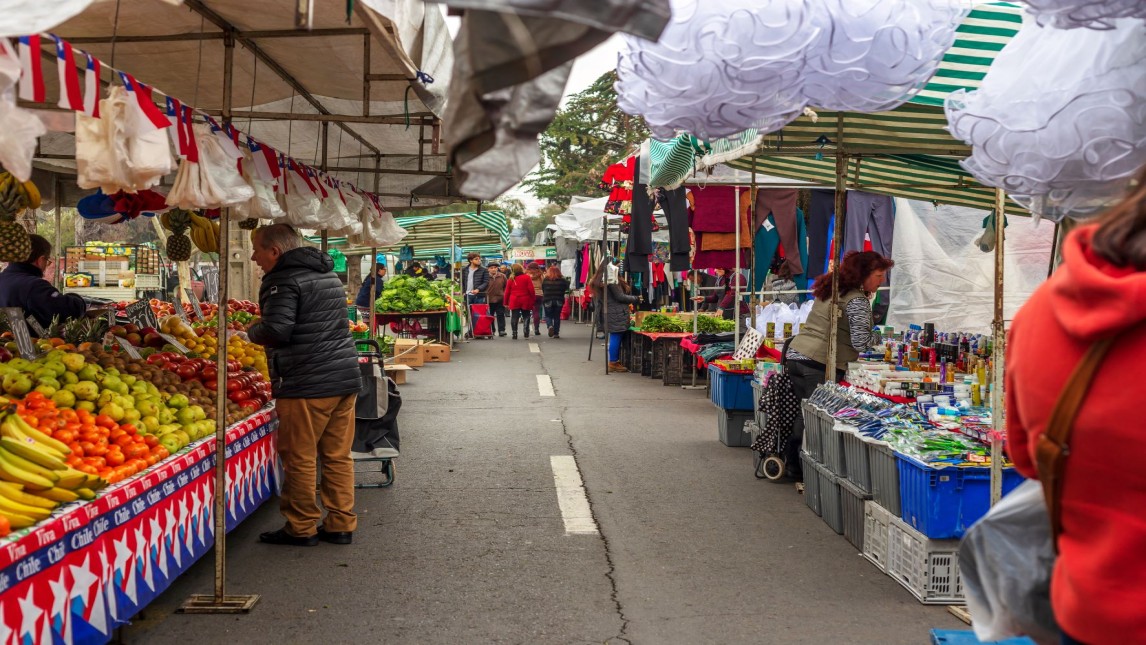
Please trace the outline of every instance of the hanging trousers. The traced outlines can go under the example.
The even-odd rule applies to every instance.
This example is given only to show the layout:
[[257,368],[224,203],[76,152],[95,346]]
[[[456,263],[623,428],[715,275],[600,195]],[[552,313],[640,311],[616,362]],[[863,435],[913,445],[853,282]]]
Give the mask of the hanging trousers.
[[893,197],[857,191],[849,191],[847,195],[847,211],[845,220],[844,243],[844,251],[864,251],[865,235],[871,239],[872,250],[888,258],[892,257],[892,248],[894,224],[894,204]]
[[770,214],[772,218],[781,243],[784,249],[785,261],[792,275],[804,274],[804,264],[799,252],[799,243],[797,213],[797,190],[779,189],[762,189],[757,191],[755,210],[756,223],[759,227]]
[[834,213],[835,191],[812,190],[810,196],[809,212],[807,219],[808,254],[808,265],[805,272],[807,282],[811,283],[816,278],[826,272],[829,259],[830,235]]
[[670,240],[670,255],[669,270],[674,272],[681,271],[687,271],[691,269],[690,258],[691,245],[689,232],[688,213],[688,206],[685,188],[681,187],[670,191],[659,191],[659,199],[665,214],[668,223]]
[[[643,184],[634,183],[630,229],[627,245],[627,270],[631,273],[643,274],[649,272],[649,263],[648,256],[653,253],[652,240],[652,222],[654,203],[648,194],[648,187]],[[634,177],[640,177],[641,161],[638,156],[635,166]]]

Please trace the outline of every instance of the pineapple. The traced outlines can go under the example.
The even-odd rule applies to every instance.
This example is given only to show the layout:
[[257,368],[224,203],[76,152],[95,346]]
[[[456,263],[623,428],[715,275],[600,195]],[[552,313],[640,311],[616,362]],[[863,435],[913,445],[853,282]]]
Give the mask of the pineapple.
[[101,342],[109,328],[107,319],[103,317],[93,318],[82,317],[51,325],[52,336],[63,339],[67,343],[76,346],[88,342]]
[[168,238],[166,244],[166,253],[171,261],[186,261],[190,259],[192,248],[191,239],[185,234],[190,225],[190,215],[187,211],[179,210],[173,210],[163,214],[162,222],[172,233]]
[[9,216],[0,221],[0,261],[7,262],[26,262],[31,254],[31,241],[27,231]]
[[259,220],[255,218],[249,218],[242,220],[238,223],[238,227],[243,230],[253,230],[257,228],[259,224]]

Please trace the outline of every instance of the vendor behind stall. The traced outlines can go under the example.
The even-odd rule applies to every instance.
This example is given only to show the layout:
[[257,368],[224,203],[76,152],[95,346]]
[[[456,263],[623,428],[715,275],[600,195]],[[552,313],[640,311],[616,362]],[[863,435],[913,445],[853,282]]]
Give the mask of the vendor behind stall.
[[84,316],[87,308],[85,300],[77,294],[63,294],[44,278],[44,272],[52,259],[52,246],[44,237],[34,234],[30,236],[31,252],[27,262],[12,262],[0,275],[0,307],[20,307],[46,329],[50,326],[54,318],[64,321]]
[[[837,323],[838,346],[834,372],[837,380],[842,378],[849,362],[857,360],[860,353],[870,348],[874,339],[872,310],[870,298],[881,285],[894,262],[875,252],[849,252],[844,258],[839,269],[839,302],[843,312]],[[826,379],[828,354],[833,271],[818,277],[812,290],[815,300],[807,320],[800,328],[800,332],[789,343],[785,356],[785,369],[791,380],[793,392],[798,402],[807,399]],[[797,413],[786,456],[787,468],[799,472],[799,449],[803,436],[803,417]]]

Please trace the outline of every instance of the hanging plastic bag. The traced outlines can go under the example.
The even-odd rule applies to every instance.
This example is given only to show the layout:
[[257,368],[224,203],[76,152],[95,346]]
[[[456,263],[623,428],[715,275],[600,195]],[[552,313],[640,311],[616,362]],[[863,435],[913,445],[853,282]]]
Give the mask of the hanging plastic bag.
[[1050,602],[1050,586],[1055,556],[1046,505],[1041,482],[1029,479],[1013,490],[967,531],[960,546],[959,563],[968,607],[972,616],[975,634],[982,642],[993,642],[1025,634],[1040,644],[1060,643],[1060,634]]
[[199,162],[194,162],[184,159],[179,167],[174,184],[168,195],[168,205],[186,209],[214,209],[245,203],[254,197],[254,191],[237,171],[236,158],[223,149],[214,133],[205,124],[195,124],[194,129],[199,155]]
[[244,152],[242,167],[242,175],[244,179],[254,192],[254,196],[249,200],[234,207],[238,216],[242,218],[270,220],[278,220],[283,218],[287,215],[278,202],[274,189],[274,185],[263,181],[255,170],[254,161],[249,152]]
[[114,86],[109,89],[107,97],[99,101],[100,118],[93,118],[81,113],[76,114],[75,151],[77,170],[77,186],[86,189],[100,189],[108,195],[120,191],[126,182],[126,177],[122,172],[123,166],[116,155],[117,143],[126,138],[125,125],[126,92],[122,87]]
[[38,138],[45,134],[47,130],[42,121],[34,114],[17,106],[15,84],[21,73],[20,65],[17,57],[5,40],[0,55],[0,132],[5,133],[0,139],[0,163],[13,177],[22,182],[31,180],[32,162]]
[[285,199],[287,216],[284,221],[296,228],[317,229],[322,227],[322,221],[320,211],[321,203],[320,196],[301,173],[305,172],[290,161],[284,172],[284,178],[286,185]]
[[142,110],[138,101],[127,100],[124,110],[124,132],[126,136],[117,143],[122,155],[121,163],[125,164],[126,180],[129,185],[122,188],[126,191],[133,192],[150,188],[159,184],[163,178],[176,169],[169,138],[166,128],[157,127]]
[[361,219],[361,212],[364,207],[364,201],[363,197],[350,187],[344,186],[339,186],[338,189],[340,191],[345,202],[346,209],[351,216],[350,223],[346,226],[333,232],[337,235],[352,238],[360,236],[363,230],[363,225]]
[[323,228],[329,230],[341,230],[351,225],[357,218],[357,214],[351,215],[340,192],[327,175],[320,175],[313,178],[319,189],[321,200],[320,211],[323,217]]

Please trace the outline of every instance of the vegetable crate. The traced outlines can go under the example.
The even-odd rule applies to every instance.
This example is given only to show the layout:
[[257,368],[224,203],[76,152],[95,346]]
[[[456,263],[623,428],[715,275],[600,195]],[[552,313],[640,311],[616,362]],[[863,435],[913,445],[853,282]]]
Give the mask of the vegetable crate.
[[889,556],[889,546],[890,526],[892,518],[890,511],[873,501],[865,501],[864,506],[864,519],[862,552],[865,558],[882,571],[886,572]]
[[716,406],[727,410],[746,411],[751,412],[755,407],[752,397],[752,390],[751,385],[752,375],[726,372],[711,364],[709,368],[710,391],[709,389],[710,399]]
[[749,412],[720,409],[718,413],[718,430],[720,442],[729,447],[747,447],[751,445],[752,439],[745,425],[752,420],[752,414]]
[[[900,493],[902,504],[900,516],[907,524],[927,537],[935,539],[961,538],[967,529],[986,514],[990,507],[990,467],[957,467],[935,468],[908,456],[896,453],[900,479]],[[1003,486],[1004,496],[1022,482],[1023,477],[1012,468],[1004,469]]]
[[821,505],[819,481],[817,474],[818,465],[813,457],[807,452],[801,451],[802,470],[804,474],[804,482],[805,486],[803,492],[805,504],[819,517],[821,514]]
[[931,540],[898,518],[892,517],[889,524],[887,573],[907,589],[923,604],[960,604],[965,601],[958,561],[959,540]]

